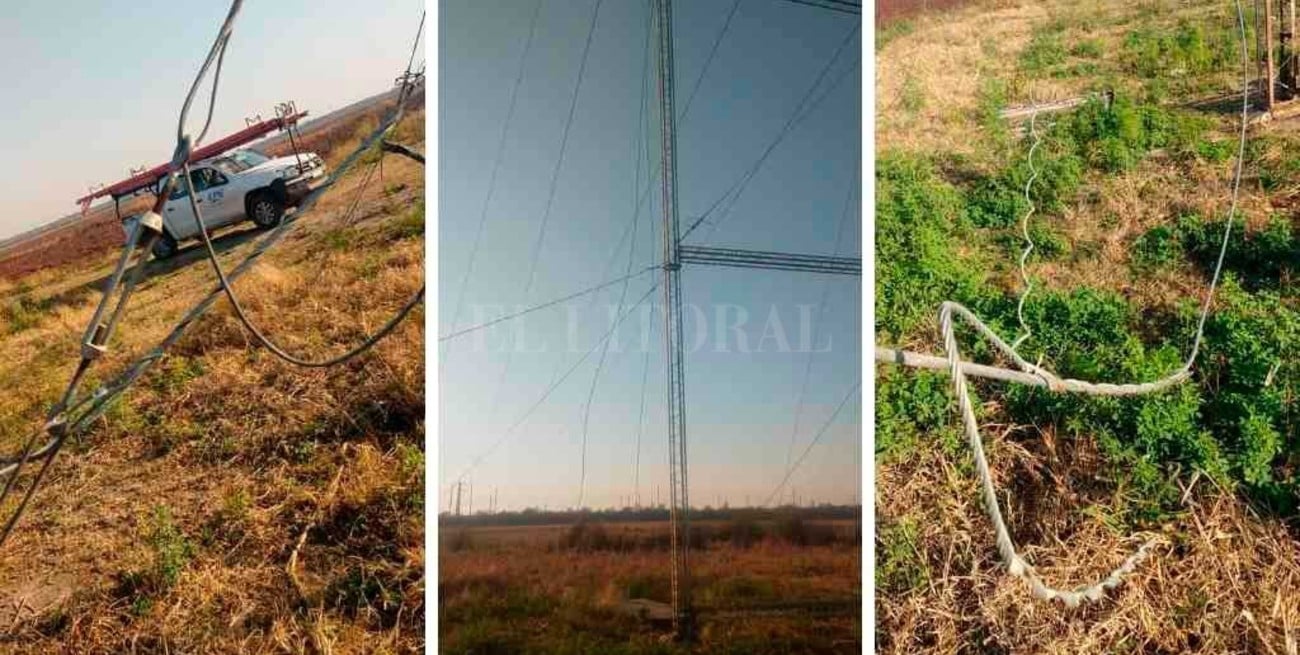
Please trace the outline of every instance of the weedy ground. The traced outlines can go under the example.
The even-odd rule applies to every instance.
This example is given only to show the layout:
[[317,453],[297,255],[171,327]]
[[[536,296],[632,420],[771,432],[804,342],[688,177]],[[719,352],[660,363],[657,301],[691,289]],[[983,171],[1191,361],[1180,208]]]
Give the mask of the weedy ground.
[[[945,375],[880,366],[876,375],[877,645],[885,652],[1296,653],[1300,632],[1300,210],[1300,142],[1293,125],[1283,122],[1252,127],[1225,271],[1190,383],[1162,394],[1130,399],[1083,398],[1007,384],[974,383],[984,437],[1013,539],[1049,582],[1068,589],[1103,577],[1149,535],[1159,540],[1151,558],[1105,600],[1076,611],[1032,600],[1025,584],[1003,573]],[[1001,118],[1002,108],[1094,94],[1073,110],[1039,115],[1032,237],[1038,244],[1028,266],[1036,287],[1024,312],[1032,333],[1021,352],[1066,376],[1120,382],[1153,380],[1175,370],[1187,354],[1228,215],[1241,86],[1236,14],[1231,2],[1151,0],[1048,2],[984,1],[941,15],[921,15],[884,25],[877,30],[877,342],[939,353],[935,315],[942,300],[961,301],[1008,338],[1015,337],[1023,189],[1030,176],[1028,125]],[[966,357],[988,362],[991,351],[972,334],[958,332]]]
[[[15,532],[0,550],[0,651],[62,653],[393,653],[422,652],[424,643],[423,570],[423,308],[375,348],[347,364],[323,370],[294,368],[255,344],[223,298],[86,434],[64,448]],[[344,177],[235,287],[256,324],[291,351],[316,359],[350,347],[378,328],[418,288],[423,277],[423,169],[415,162],[388,155],[350,212],[367,172],[363,164]],[[102,258],[0,282],[0,443],[10,453],[34,427],[73,373],[79,341],[113,257]],[[192,245],[173,260],[154,264],[130,305],[108,355],[94,365],[86,390],[153,346],[216,281],[200,246]],[[228,271],[263,234],[244,224],[222,232],[216,243]],[[334,166],[374,126],[373,117],[358,119],[352,138],[321,154]],[[404,118],[395,140],[423,148],[423,110]]]
[[[836,613],[804,611],[779,614],[701,614],[697,642],[689,647],[668,640],[669,627],[652,625],[622,609],[629,598],[643,598],[666,603],[670,600],[668,529],[666,522],[609,524],[595,522],[558,526],[489,527],[443,527],[440,532],[438,619],[441,651],[445,653],[746,653],[858,653],[861,648],[860,612]],[[856,597],[860,586],[861,545],[854,522],[835,526],[791,517],[770,525],[742,520],[693,525],[691,560],[694,602],[701,607],[730,608]]]

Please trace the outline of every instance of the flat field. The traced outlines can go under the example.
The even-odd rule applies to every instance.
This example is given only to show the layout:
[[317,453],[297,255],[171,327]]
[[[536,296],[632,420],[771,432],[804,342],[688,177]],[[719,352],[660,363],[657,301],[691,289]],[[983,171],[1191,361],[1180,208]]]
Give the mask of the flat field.
[[[423,562],[423,308],[374,349],[343,366],[309,370],[285,364],[252,341],[224,297],[83,436],[66,444],[13,535],[0,550],[0,651],[22,653],[418,653],[424,646]],[[349,348],[377,329],[422,283],[424,259],[424,171],[417,163],[389,155],[381,174],[366,175],[374,157],[365,158],[291,228],[285,238],[234,285],[253,321],[290,351],[315,359]],[[74,371],[82,333],[116,253],[102,252],[0,281],[0,445],[11,454],[40,421]],[[151,263],[106,356],[92,365],[88,390],[152,347],[217,281],[200,245],[190,244],[173,260]],[[246,223],[223,231],[214,243],[228,271],[264,235]],[[334,166],[377,124],[374,116],[360,116],[318,151]],[[423,109],[416,109],[400,125],[395,140],[423,150]]]
[[440,533],[440,647],[443,653],[855,653],[860,652],[860,526],[856,520],[785,519],[769,521],[725,520],[692,522],[691,576],[695,603],[700,609],[698,640],[693,649],[670,641],[667,627],[641,619],[626,611],[629,599],[670,600],[668,525],[665,521],[605,522],[596,521],[553,525],[460,527],[444,523]]

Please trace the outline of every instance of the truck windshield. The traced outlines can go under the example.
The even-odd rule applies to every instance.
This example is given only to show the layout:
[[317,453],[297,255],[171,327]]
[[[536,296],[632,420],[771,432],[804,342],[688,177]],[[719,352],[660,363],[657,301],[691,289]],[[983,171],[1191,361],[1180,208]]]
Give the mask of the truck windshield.
[[210,160],[212,165],[226,173],[233,174],[247,170],[270,160],[266,155],[254,150],[238,150]]
[[230,153],[229,157],[243,164],[246,168],[250,168],[266,162],[271,159],[265,155],[255,150],[241,150]]

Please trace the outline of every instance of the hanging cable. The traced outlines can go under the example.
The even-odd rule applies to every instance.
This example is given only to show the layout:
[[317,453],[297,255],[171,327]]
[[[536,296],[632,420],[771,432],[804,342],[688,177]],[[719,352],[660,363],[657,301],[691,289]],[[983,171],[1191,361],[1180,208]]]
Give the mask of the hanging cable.
[[[730,28],[733,19],[741,3],[741,0],[734,0],[721,28],[714,40],[701,71],[708,71],[726,34]],[[702,72],[697,78],[678,118],[679,123],[684,121],[690,110],[694,99],[700,88],[705,78],[704,72]]]
[[[424,298],[425,288],[423,284],[379,330],[345,352],[319,360],[312,360],[290,353],[263,333],[250,319],[234,291],[219,260],[197,201],[197,193],[186,156],[181,168],[187,189],[188,200],[211,265],[227,298],[241,323],[260,344],[281,359],[295,365],[311,368],[331,367],[348,361],[364,353],[381,341],[399,325]],[[413,87],[404,83],[400,94],[395,118],[381,139],[396,128],[405,109],[406,100]],[[224,49],[230,36],[228,27],[219,38],[220,51],[214,76],[213,101],[215,105],[216,83],[219,79]],[[199,85],[207,70],[206,64],[196,78],[194,89]],[[191,148],[182,135],[178,147]],[[178,135],[183,128],[185,109],[183,109]],[[415,41],[418,46],[421,31],[417,31]],[[405,74],[410,75],[410,62]],[[423,27],[423,17],[419,26]],[[209,121],[212,116],[209,108]]]
[[[780,143],[828,96],[830,91],[837,87],[839,82],[847,77],[847,71],[829,86],[827,92],[813,100],[814,94],[854,37],[858,34],[859,26],[855,26],[846,34],[805,93],[773,140],[768,144],[758,158],[709,208],[706,212],[689,225],[679,238],[679,242],[684,242],[687,237],[707,219],[723,200],[730,198],[738,198]],[[721,222],[730,208],[717,221]]]
[[620,277],[574,293],[529,307],[519,311],[508,314],[440,336],[438,341],[447,341],[474,332],[488,328],[499,323],[523,316],[588,295],[631,279],[659,269],[658,264],[645,267],[629,275]]
[[589,349],[561,376],[552,382],[540,397],[514,422],[505,430],[501,436],[471,462],[455,479],[462,480],[480,464],[518,429],[550,396],[563,382],[575,372],[580,365],[588,359],[591,355],[614,335],[619,325],[633,312],[648,299],[659,286],[657,280],[640,298],[639,300],[614,321],[611,327],[595,345]]
[[[0,475],[6,478],[0,497],[0,506],[4,506],[26,463],[40,460],[42,465],[0,533],[0,545],[7,540],[67,438],[81,433],[173,346],[193,323],[212,306],[227,288],[214,289],[183,316],[168,335],[150,351],[130,364],[119,374],[89,394],[78,397],[77,392],[90,363],[104,353],[132,293],[142,277],[150,248],[161,234],[162,222],[157,213],[175,186],[178,172],[184,171],[192,192],[187,166],[194,145],[202,141],[211,124],[224,56],[242,0],[233,0],[229,11],[187,94],[179,114],[176,146],[169,172],[160,184],[153,209],[132,229],[114,272],[108,278],[99,304],[94,312],[82,344],[82,356],[60,400],[53,404],[43,428],[30,436],[18,457],[0,456]],[[331,188],[343,173],[351,169],[363,152],[375,147],[401,117],[400,102],[399,109],[362,142],[300,206],[302,212],[308,210],[326,189]],[[216,68],[205,121],[196,140],[184,135],[184,125],[200,84],[215,62]],[[227,284],[245,274],[269,248],[279,242],[288,227],[298,219],[296,215],[281,221],[223,280]],[[105,322],[101,321],[116,294],[116,304]],[[35,445],[42,434],[50,436],[39,448]],[[142,253],[133,263],[133,254],[138,252]]]
[[[796,407],[787,450],[786,463],[787,471],[790,467],[791,461],[800,423],[804,400],[811,374],[814,357],[811,349],[807,354],[799,392],[796,401]],[[851,203],[859,178],[855,177],[846,196],[836,235],[833,255],[838,255],[841,249],[844,230],[850,211]],[[814,349],[817,342],[817,328],[821,323],[824,314],[831,285],[829,280],[822,282],[822,292],[819,298],[816,323],[814,324],[811,342]]]
[[[552,172],[546,201],[537,237],[530,252],[528,270],[523,293],[525,297],[529,295],[535,282],[537,268],[545,238],[563,164],[570,134],[587,66],[591,46],[598,21],[599,12],[604,0],[596,0],[593,6],[586,37],[573,90],[571,94],[569,109],[561,134],[560,147]],[[514,349],[508,349],[506,355],[506,359],[496,383],[491,404],[490,413],[494,413],[513,364]]]
[[789,481],[792,476],[802,464],[809,454],[832,424],[834,420],[860,388],[861,384],[860,378],[849,390],[832,413],[815,434],[813,438],[795,462],[793,466],[789,467],[781,482],[777,485],[764,502],[762,506],[769,506]]
[[543,0],[536,0],[524,48],[520,56],[515,79],[511,88],[505,119],[498,141],[488,181],[488,187],[481,210],[478,223],[470,250],[466,270],[461,280],[451,316],[450,326],[455,329],[458,324],[468,282],[473,272],[481,242],[491,201],[494,195],[500,166],[503,161],[508,132],[514,116],[519,91],[532,47]]

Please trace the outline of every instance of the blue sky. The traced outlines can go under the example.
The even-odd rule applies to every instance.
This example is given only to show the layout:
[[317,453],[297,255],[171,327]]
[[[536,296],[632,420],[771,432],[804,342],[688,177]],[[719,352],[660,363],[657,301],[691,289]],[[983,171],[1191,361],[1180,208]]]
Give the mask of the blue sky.
[[[513,84],[535,6],[531,1],[446,0],[441,4],[440,85],[440,335],[520,306],[556,298],[623,275],[653,263],[660,254],[658,182],[637,211],[637,199],[658,159],[658,130],[649,130],[652,164],[638,150],[648,9],[644,1],[606,0],[601,6],[533,281],[528,276],[592,15],[593,0],[543,0],[478,250],[473,248]],[[614,505],[640,492],[642,504],[668,497],[661,317],[637,314],[618,330],[618,345],[605,357],[587,421],[586,480],[581,484],[584,409],[600,356],[599,348],[502,442],[506,430],[606,332],[624,289],[617,284],[597,294],[441,345],[440,493],[467,468],[479,510],[495,487],[501,508],[557,507]],[[742,0],[687,114],[678,124],[679,211],[684,228],[716,201],[763,153],[841,44],[846,44],[813,96],[825,98],[781,142],[727,213],[702,225],[686,242],[703,245],[842,255],[860,255],[860,39],[852,16],[775,0]],[[800,417],[792,456],[796,458],[860,377],[860,279],[784,272],[686,267],[682,274],[688,343],[699,342],[686,356],[687,429],[693,505],[759,503],[785,474],[796,412]],[[853,503],[860,490],[860,403],[855,395],[790,482],[801,499]],[[675,7],[677,101],[680,114],[731,9],[731,0],[680,2]],[[633,304],[659,277],[652,272],[629,281],[624,300]],[[814,345],[804,405],[796,409],[810,355],[799,341]],[[645,326],[651,326],[648,357],[640,345]],[[472,251],[477,258],[460,299]],[[648,109],[656,108],[651,71]],[[635,464],[640,431],[640,473]]]
[[[176,118],[185,93],[229,6],[227,1],[165,3],[21,0],[6,2],[0,17],[0,59],[12,67],[4,77],[5,108],[0,132],[0,191],[8,201],[0,226],[0,239],[77,210],[74,202],[91,184],[111,182],[126,177],[131,167],[165,162],[173,150]],[[250,0],[244,5],[228,51],[213,128],[215,136],[242,128],[244,116],[272,116],[275,103],[290,99],[317,116],[388,88],[405,66],[423,6],[422,0],[391,0],[382,4],[349,0]]]

